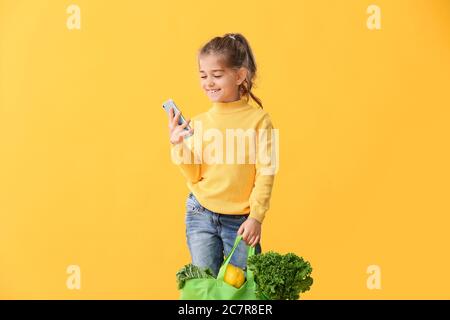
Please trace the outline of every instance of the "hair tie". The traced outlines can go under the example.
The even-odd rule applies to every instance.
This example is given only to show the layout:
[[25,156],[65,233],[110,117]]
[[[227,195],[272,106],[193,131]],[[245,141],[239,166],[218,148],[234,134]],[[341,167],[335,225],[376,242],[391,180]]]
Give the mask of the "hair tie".
[[234,35],[230,35],[228,36],[234,40],[236,40],[235,36]]

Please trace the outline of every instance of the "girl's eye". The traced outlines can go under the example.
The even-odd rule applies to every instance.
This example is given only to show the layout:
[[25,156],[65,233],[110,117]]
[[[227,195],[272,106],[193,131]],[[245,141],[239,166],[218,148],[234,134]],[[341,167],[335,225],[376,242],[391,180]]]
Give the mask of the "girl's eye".
[[[223,76],[221,75],[216,75],[212,77],[216,78],[220,78]],[[205,79],[208,77],[206,76],[201,76],[201,79]]]

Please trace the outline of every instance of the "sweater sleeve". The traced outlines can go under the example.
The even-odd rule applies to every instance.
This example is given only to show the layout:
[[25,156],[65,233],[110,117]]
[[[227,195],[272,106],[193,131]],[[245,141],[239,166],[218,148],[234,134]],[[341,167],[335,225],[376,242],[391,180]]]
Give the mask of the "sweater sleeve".
[[256,172],[254,186],[251,193],[249,201],[250,205],[250,217],[254,218],[262,223],[270,206],[270,199],[274,181],[274,177],[278,167],[278,149],[276,145],[277,141],[278,140],[270,118],[268,114],[266,114],[260,123],[257,129],[256,140],[256,159],[255,166]]
[[180,169],[182,174],[188,181],[192,183],[196,183],[201,180],[201,163],[194,163],[193,141],[193,137],[189,137],[191,138],[184,139],[182,143],[176,144],[170,144],[172,162],[177,165]]

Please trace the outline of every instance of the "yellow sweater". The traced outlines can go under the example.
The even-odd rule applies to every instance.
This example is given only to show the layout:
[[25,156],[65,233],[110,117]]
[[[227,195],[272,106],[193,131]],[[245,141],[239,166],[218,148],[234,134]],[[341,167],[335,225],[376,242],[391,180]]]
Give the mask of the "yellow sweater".
[[[213,212],[224,214],[248,214],[262,223],[268,210],[277,162],[277,158],[272,156],[278,151],[275,145],[276,141],[271,120],[267,112],[260,108],[254,107],[248,104],[246,98],[231,102],[213,102],[212,106],[208,111],[191,118],[191,124],[195,130],[193,136],[186,138],[183,143],[171,146],[172,161],[180,167],[182,173],[187,180],[187,186],[197,199],[201,205]],[[263,151],[266,157],[259,157]]]

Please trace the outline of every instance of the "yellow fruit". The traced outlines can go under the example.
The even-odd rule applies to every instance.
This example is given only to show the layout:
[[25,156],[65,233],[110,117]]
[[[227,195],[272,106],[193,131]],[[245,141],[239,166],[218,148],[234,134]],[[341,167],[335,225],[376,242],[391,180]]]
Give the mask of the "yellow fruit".
[[231,264],[228,264],[228,265],[225,272],[224,279],[225,282],[237,288],[240,288],[245,281],[245,275],[243,270],[242,269]]

